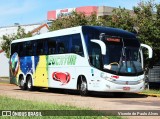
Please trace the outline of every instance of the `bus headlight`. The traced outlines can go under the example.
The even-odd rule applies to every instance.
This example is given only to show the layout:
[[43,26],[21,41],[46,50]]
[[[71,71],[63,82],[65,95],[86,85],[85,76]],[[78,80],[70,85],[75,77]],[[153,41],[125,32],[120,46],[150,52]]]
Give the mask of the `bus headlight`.
[[107,76],[107,74],[102,72],[100,75],[101,78],[105,79],[109,78]]
[[140,83],[144,82],[144,79],[142,79],[137,81]]

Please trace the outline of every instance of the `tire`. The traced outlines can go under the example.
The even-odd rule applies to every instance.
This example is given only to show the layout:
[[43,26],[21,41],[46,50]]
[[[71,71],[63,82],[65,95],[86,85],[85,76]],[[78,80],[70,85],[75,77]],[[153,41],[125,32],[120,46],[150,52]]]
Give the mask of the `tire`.
[[33,88],[32,78],[33,77],[29,76],[27,78],[27,85],[26,83],[27,87],[27,90],[32,91],[33,91],[34,87]]
[[149,89],[148,90],[150,89],[149,84],[148,76],[145,76],[145,89]]
[[150,88],[149,82],[145,82],[145,89],[149,90]]
[[81,75],[80,79],[79,84],[78,88],[79,86],[79,92],[81,96],[87,96],[88,94],[88,90],[87,83],[85,79],[85,77],[84,79]]
[[26,84],[24,80],[24,77],[22,76],[20,76],[19,81],[19,85],[20,89],[25,90],[27,89]]

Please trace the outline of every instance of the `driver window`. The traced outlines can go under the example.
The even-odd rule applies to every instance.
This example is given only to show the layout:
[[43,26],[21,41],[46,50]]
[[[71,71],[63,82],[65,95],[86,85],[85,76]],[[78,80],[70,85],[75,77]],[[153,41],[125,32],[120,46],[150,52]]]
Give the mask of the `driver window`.
[[102,65],[101,60],[101,49],[99,45],[94,43],[93,42],[91,46],[92,50],[91,51],[90,62],[93,66],[99,69],[101,68],[101,63]]

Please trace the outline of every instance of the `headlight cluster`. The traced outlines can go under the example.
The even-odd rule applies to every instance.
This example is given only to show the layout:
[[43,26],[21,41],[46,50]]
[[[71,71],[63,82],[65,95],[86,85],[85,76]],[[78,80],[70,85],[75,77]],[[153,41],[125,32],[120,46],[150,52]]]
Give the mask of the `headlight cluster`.
[[107,74],[102,72],[100,75],[100,77],[107,80],[108,79]]

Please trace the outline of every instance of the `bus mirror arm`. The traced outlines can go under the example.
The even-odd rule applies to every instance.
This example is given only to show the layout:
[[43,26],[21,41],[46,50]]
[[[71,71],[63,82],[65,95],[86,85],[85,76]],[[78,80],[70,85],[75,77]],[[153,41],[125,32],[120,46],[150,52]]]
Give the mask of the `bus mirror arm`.
[[143,47],[148,49],[149,57],[150,58],[152,58],[153,54],[153,50],[152,49],[149,45],[143,44],[141,44],[142,49]]
[[100,40],[94,39],[93,39],[90,41],[98,44],[99,44],[100,48],[101,46],[101,51],[102,55],[106,55],[106,46],[104,42]]

